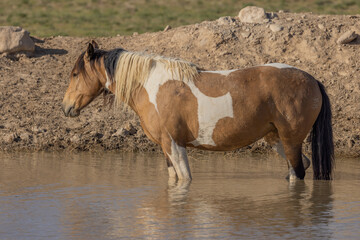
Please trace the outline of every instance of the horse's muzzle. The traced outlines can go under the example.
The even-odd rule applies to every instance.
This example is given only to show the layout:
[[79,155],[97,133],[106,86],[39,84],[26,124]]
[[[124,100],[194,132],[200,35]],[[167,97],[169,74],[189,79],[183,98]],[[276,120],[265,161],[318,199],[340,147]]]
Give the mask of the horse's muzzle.
[[67,106],[67,105],[63,103],[62,105],[62,109],[64,113],[65,116],[68,117],[75,117],[79,116],[80,112],[80,111],[77,110],[73,107],[75,106]]

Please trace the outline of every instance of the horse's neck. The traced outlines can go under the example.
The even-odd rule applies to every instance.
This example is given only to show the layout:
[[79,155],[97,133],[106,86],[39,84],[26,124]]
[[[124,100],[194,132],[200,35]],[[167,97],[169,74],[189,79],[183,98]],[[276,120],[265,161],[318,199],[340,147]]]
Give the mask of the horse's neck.
[[94,72],[99,80],[101,85],[104,87],[106,87],[108,89],[109,86],[108,81],[110,84],[110,81],[107,76],[105,66],[103,58],[102,60],[98,61],[96,61],[95,66],[95,70]]
[[149,102],[153,104],[157,109],[156,96],[159,90],[160,86],[167,82],[167,81],[172,79],[171,72],[161,63],[157,63],[156,65],[150,72],[147,79],[145,81],[144,85],[139,87],[139,88],[132,91],[131,98],[128,104],[130,108],[132,108],[141,118],[140,114],[139,109],[143,109],[145,105]]

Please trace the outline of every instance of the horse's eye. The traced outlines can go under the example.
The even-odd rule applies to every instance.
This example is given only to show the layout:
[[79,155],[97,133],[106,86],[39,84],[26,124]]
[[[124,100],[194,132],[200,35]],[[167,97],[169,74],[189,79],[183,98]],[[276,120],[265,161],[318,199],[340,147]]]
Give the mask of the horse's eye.
[[73,73],[72,76],[73,77],[77,77],[78,74],[77,73]]

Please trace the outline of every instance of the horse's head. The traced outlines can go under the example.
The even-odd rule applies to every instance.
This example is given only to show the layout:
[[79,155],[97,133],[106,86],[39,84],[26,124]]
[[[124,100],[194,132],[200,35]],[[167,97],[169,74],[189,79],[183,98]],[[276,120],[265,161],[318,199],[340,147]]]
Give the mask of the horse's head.
[[102,66],[100,59],[104,52],[98,49],[98,46],[96,42],[92,41],[88,46],[86,51],[81,54],[77,60],[73,69],[70,76],[70,83],[64,97],[62,104],[62,108],[64,112],[65,116],[75,117],[80,114],[80,110],[87,106],[87,105],[103,91],[104,87],[104,83],[106,80],[105,70]]

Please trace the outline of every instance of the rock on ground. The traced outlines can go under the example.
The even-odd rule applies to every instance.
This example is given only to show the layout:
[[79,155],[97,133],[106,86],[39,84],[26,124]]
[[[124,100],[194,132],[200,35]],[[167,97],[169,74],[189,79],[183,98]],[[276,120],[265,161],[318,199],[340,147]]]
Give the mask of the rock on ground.
[[239,12],[239,15],[238,15],[241,22],[248,23],[263,23],[264,21],[264,20],[268,19],[265,10],[262,8],[253,6],[249,6],[244,8]]
[[165,32],[170,30],[171,29],[173,28],[169,25],[168,25],[164,28],[163,32],[164,30]]
[[283,28],[283,27],[279,25],[275,24],[271,24],[270,27],[270,29],[274,32],[278,32],[284,29]]
[[351,42],[356,39],[358,35],[354,32],[356,31],[349,31],[345,32],[345,33],[341,35],[337,41],[338,44],[346,44]]
[[35,45],[33,41],[29,36],[29,32],[25,30],[20,27],[8,26],[2,26],[4,27],[0,27],[0,53],[13,53],[21,51],[25,51],[32,52],[35,50]]

